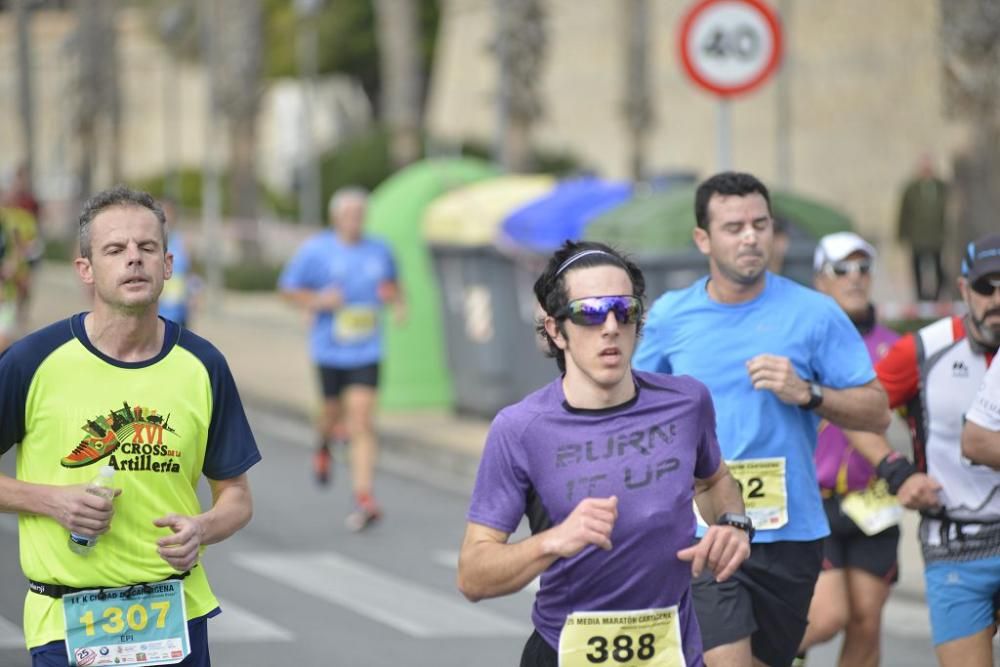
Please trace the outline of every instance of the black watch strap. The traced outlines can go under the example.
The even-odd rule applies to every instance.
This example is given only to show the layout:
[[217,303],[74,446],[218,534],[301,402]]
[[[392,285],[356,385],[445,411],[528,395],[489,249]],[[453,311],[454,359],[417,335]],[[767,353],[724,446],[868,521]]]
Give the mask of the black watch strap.
[[727,512],[720,515],[716,522],[719,525],[726,525],[738,528],[747,532],[749,539],[752,540],[756,532],[751,518],[744,514],[739,514]]
[[816,382],[810,382],[809,389],[810,387],[810,397],[807,403],[800,405],[801,408],[805,410],[812,410],[822,405],[823,401],[823,390],[821,385]]

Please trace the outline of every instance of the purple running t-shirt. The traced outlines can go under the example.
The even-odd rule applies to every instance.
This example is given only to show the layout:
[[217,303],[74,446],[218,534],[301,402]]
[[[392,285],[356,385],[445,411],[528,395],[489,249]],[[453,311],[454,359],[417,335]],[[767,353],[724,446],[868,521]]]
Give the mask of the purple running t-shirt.
[[566,403],[560,378],[501,411],[491,425],[467,516],[469,521],[512,534],[526,514],[534,534],[563,522],[583,498],[618,496],[618,517],[611,536],[613,547],[609,552],[590,545],[574,557],[556,560],[542,575],[531,618],[544,640],[556,649],[567,614],[577,611],[626,611],[678,606],[684,653],[689,665],[701,665],[702,645],[690,598],[691,565],[676,558],[676,552],[694,543],[693,479],[711,477],[720,466],[721,456],[715,432],[715,412],[709,392],[703,384],[690,377],[632,371],[638,394],[625,404],[602,410],[573,409]]

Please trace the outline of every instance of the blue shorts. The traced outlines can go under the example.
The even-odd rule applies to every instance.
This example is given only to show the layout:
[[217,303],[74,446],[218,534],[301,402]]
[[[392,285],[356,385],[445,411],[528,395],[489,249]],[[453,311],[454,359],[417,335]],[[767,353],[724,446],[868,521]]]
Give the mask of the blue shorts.
[[938,645],[972,635],[992,626],[995,622],[1000,592],[1000,556],[961,562],[938,561],[925,566],[926,598],[930,613],[933,644]]
[[[188,621],[189,637],[191,652],[188,657],[176,666],[181,667],[210,667],[211,663],[210,659],[207,632],[207,620],[210,616],[214,616],[217,612],[212,613]],[[69,663],[64,641],[55,641],[30,649],[33,667],[67,667]]]

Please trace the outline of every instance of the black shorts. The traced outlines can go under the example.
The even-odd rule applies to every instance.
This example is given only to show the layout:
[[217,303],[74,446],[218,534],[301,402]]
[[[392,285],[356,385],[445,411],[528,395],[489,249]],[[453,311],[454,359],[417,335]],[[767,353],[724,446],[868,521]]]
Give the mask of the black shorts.
[[719,584],[708,569],[692,583],[692,591],[705,651],[750,637],[753,656],[771,666],[790,665],[796,655],[807,624],[809,607],[822,562],[823,540],[807,542],[753,543],[750,556],[730,579]]
[[379,363],[374,363],[368,365],[352,368],[337,368],[322,366],[318,367],[323,396],[327,398],[339,397],[345,388],[351,385],[361,385],[374,388],[378,386],[379,370]]
[[899,526],[893,526],[873,536],[866,535],[853,520],[842,512],[840,506],[840,497],[836,496],[824,499],[824,506],[832,534],[824,540],[823,570],[851,568],[863,570],[891,584],[898,580],[898,564],[897,551],[900,534]]
[[535,630],[527,641],[524,647],[520,663],[520,667],[558,667],[558,654],[556,650],[551,647],[539,633]]

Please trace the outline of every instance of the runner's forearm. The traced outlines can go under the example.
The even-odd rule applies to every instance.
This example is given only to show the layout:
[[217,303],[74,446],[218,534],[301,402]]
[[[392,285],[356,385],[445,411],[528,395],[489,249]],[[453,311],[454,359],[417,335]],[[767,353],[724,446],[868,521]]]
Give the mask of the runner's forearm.
[[9,513],[42,515],[51,517],[55,512],[52,496],[52,487],[48,485],[29,483],[0,473],[0,512]]
[[514,593],[522,589],[543,572],[558,558],[554,553],[549,553],[545,546],[546,534],[551,531],[546,531],[512,544],[488,538],[467,538],[462,547],[459,558],[458,577],[458,589],[472,602]]
[[860,453],[872,466],[876,466],[888,455],[893,451],[886,438],[882,435],[866,431],[843,430],[850,445]]
[[986,429],[968,419],[963,429],[961,443],[962,455],[974,463],[1000,470],[1000,432],[992,431]]
[[252,498],[246,474],[232,479],[219,481],[209,480],[214,499],[212,508],[197,517],[202,529],[201,543],[206,545],[220,542],[228,538],[247,524],[252,516]]
[[695,485],[696,494],[695,499],[699,512],[708,525],[713,525],[721,514],[726,513],[745,514],[745,506],[739,486],[726,465],[723,462],[713,476],[704,480],[696,480]]
[[842,428],[877,433],[884,433],[891,421],[887,395],[876,380],[865,385],[843,389],[823,388],[823,403],[816,410],[817,414]]

